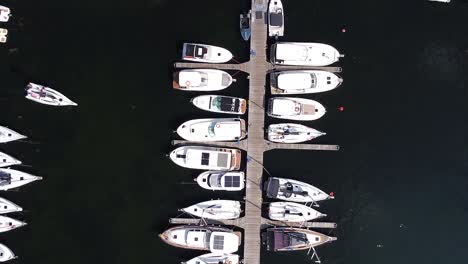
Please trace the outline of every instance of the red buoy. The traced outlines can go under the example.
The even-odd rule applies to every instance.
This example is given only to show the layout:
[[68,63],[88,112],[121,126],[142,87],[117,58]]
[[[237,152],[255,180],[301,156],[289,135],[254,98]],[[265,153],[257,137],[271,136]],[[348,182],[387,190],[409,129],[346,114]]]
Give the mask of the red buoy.
[[333,197],[334,196],[334,192],[330,192],[330,194],[329,195]]
[[339,109],[342,113],[344,111],[344,107],[342,106],[340,106]]
[[342,28],[341,31],[343,33],[347,32],[346,31],[346,28]]

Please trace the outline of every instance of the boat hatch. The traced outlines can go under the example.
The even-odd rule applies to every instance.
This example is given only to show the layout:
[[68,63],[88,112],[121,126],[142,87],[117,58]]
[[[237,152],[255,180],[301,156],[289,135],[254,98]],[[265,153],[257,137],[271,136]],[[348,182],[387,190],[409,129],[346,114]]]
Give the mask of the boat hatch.
[[224,236],[218,235],[214,235],[213,248],[214,249],[219,250],[223,250],[224,248]]
[[319,111],[318,110],[314,105],[313,105],[304,104],[303,107],[303,113],[306,114],[314,114]]
[[224,183],[225,187],[240,187],[240,176],[225,176],[224,179]]
[[210,155],[209,153],[202,153],[201,162],[201,164],[207,166],[209,165],[209,161]]
[[226,153],[219,153],[218,156],[217,162],[217,166],[220,167],[224,168],[228,167],[228,161],[229,155]]

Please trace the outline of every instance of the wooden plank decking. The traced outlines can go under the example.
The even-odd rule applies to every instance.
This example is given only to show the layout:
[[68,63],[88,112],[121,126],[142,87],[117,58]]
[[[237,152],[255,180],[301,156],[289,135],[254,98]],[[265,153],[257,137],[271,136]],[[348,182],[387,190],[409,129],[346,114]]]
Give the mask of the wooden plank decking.
[[[231,220],[217,220],[194,218],[170,218],[169,221],[170,224],[193,225],[218,225],[235,226],[241,228],[245,228],[245,217]],[[337,227],[336,223],[326,222],[290,222],[276,221],[264,218],[261,218],[261,225],[276,226],[303,227],[304,228],[314,228],[333,229]]]

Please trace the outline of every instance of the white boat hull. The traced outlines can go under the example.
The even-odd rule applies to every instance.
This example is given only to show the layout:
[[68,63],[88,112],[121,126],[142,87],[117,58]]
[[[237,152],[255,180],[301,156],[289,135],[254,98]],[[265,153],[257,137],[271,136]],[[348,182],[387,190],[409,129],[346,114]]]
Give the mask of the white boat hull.
[[183,48],[182,55],[182,59],[189,61],[211,63],[224,63],[230,61],[233,57],[232,53],[229,51],[227,49],[211,45],[191,43],[184,43]]
[[0,153],[0,167],[8,167],[10,166],[22,164],[23,163],[19,160],[5,153],[1,152]]
[[274,72],[270,74],[271,92],[273,94],[306,94],[326,92],[334,89],[341,85],[343,80],[334,73],[317,70],[304,70],[302,71],[288,71]]
[[182,262],[182,264],[239,264],[239,255],[233,254],[208,253],[194,258],[186,262]]
[[188,141],[198,142],[211,141],[238,141],[244,139],[246,134],[245,121],[241,119],[237,118],[213,118],[211,119],[196,119],[185,122],[178,127],[177,132],[179,136]]
[[311,43],[289,42],[279,42],[272,45],[270,59],[273,64],[282,65],[311,66],[328,66],[338,61],[340,57],[344,56],[339,53],[337,49],[329,45],[320,43]]
[[265,183],[264,188],[269,198],[274,198],[290,202],[306,203],[323,201],[324,200],[333,199],[334,197],[328,194],[316,187],[309,184],[291,179],[284,178],[280,178],[272,177]]
[[241,115],[245,113],[247,104],[246,100],[241,98],[227,96],[209,95],[204,95],[200,96],[197,96],[190,101],[199,109],[211,112],[228,114],[232,114]]
[[38,176],[37,176],[26,173],[21,171],[10,169],[0,168],[0,190],[5,191],[12,189],[14,189],[35,181],[40,180],[43,178]]
[[43,104],[53,106],[77,106],[77,104],[69,99],[65,96],[59,92],[48,87],[43,86],[32,83],[29,83],[26,88],[27,94],[24,98]]
[[228,87],[232,84],[233,80],[232,76],[228,73],[224,71],[215,69],[187,69],[179,71],[174,74],[173,88],[186,91],[216,91],[224,89]]
[[196,179],[198,185],[205,189],[210,190],[216,191],[220,190],[227,191],[239,191],[245,188],[245,176],[244,172],[238,171],[227,172],[225,171],[207,171],[200,174]]
[[0,233],[7,232],[12,230],[26,225],[26,223],[12,218],[0,215]]
[[8,128],[0,126],[0,143],[5,143],[18,140],[27,138],[27,137],[16,132]]
[[11,15],[11,12],[9,8],[4,6],[0,6],[0,22],[8,22]]
[[316,120],[322,117],[326,113],[326,109],[323,105],[316,101],[308,99],[288,97],[274,97],[270,98],[267,113],[269,116],[284,119],[294,120],[309,121]]
[[327,215],[321,213],[314,209],[305,205],[291,202],[272,202],[269,206],[269,218],[273,220],[289,222],[304,222],[313,220],[321,217],[325,217]]
[[0,262],[5,262],[10,260],[16,258],[15,254],[6,246],[2,244],[0,244]]
[[284,13],[283,6],[281,0],[270,0],[268,12],[268,33],[270,37],[280,37],[284,36]]
[[239,218],[241,211],[241,206],[240,202],[236,201],[228,200],[212,200],[203,202],[181,209],[181,211],[188,213],[197,217],[216,220],[235,219]]
[[0,197],[0,214],[6,214],[15,212],[19,212],[23,210],[22,207],[21,207],[6,199]]
[[195,146],[183,146],[174,150],[170,153],[170,157],[173,162],[180,166],[192,169],[211,170],[223,170],[221,171],[239,170],[241,161],[241,151],[237,149],[211,147]]
[[269,125],[268,130],[268,140],[273,142],[284,143],[298,143],[308,141],[316,138],[326,134],[326,133],[322,132],[306,126],[297,124],[289,123],[284,123],[280,124],[275,124]]

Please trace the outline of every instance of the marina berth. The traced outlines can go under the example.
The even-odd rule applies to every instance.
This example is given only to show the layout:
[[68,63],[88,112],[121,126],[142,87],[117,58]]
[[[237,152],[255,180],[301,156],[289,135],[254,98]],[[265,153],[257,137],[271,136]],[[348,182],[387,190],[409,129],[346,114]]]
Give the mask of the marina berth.
[[0,153],[0,167],[8,167],[10,166],[22,164],[23,163],[19,160],[5,153],[1,152]]
[[234,118],[212,118],[210,119],[196,119],[185,122],[178,127],[177,132],[179,136],[188,141],[200,142],[201,141],[238,141],[244,139],[246,135],[246,127],[244,119]]
[[241,151],[237,149],[199,146],[183,146],[176,149],[170,153],[170,157],[173,162],[180,166],[193,169],[212,170],[223,170],[221,171],[239,170],[241,163]]
[[18,140],[27,138],[27,137],[12,130],[6,127],[0,126],[0,143],[5,143]]
[[269,6],[268,9],[268,33],[270,37],[280,37],[284,36],[284,19],[283,6],[281,1],[279,0],[270,0]]
[[246,41],[247,41],[250,39],[251,31],[251,11],[250,11],[246,14],[240,14],[240,30],[242,38]]
[[273,220],[288,222],[304,222],[327,216],[323,214],[312,208],[308,206],[301,204],[290,202],[272,202],[269,206],[269,218]]
[[337,49],[329,45],[320,43],[311,43],[289,42],[279,42],[271,45],[270,56],[271,63],[281,65],[311,66],[328,66],[338,61],[340,57],[344,56],[339,53]]
[[230,61],[233,57],[232,53],[226,49],[219,47],[211,45],[191,43],[183,43],[182,59],[185,60],[198,62],[213,63],[224,63]]
[[306,183],[286,178],[282,178],[270,177],[264,184],[264,190],[268,198],[278,199],[291,202],[306,203],[312,203],[335,198],[330,194],[328,194],[316,187]]
[[0,244],[0,262],[5,262],[10,260],[16,258],[15,254],[6,246],[4,244]]
[[245,176],[244,172],[238,171],[207,171],[202,173],[195,179],[198,185],[205,189],[215,191],[219,190],[228,191],[239,191],[245,188]]
[[268,228],[262,237],[267,247],[267,251],[284,251],[307,250],[336,240],[336,237],[330,237],[320,233],[308,229],[281,227],[276,228]]
[[291,123],[283,123],[279,124],[275,124],[269,125],[268,130],[268,140],[273,142],[284,143],[298,143],[308,141],[316,138],[326,134],[325,133],[303,125]]
[[227,253],[227,254],[236,252],[241,242],[241,232],[235,232],[230,229],[222,227],[210,226],[192,226],[180,226],[172,227],[158,236],[166,243],[173,246],[187,249],[211,251],[213,253]]
[[27,93],[25,97],[28,99],[42,104],[54,106],[77,106],[77,104],[69,99],[65,96],[59,92],[47,87],[33,83],[29,83],[26,88]]
[[9,19],[11,15],[11,12],[9,8],[4,6],[1,6],[0,4],[0,22],[8,22]]
[[12,230],[26,225],[26,223],[9,217],[0,215],[0,233],[10,231]]
[[343,80],[334,73],[320,70],[302,70],[300,71],[288,71],[274,72],[270,73],[270,86],[272,94],[305,94],[325,92],[332,90],[340,86]]
[[235,254],[209,253],[194,258],[186,262],[182,262],[181,264],[239,264],[239,255]]
[[241,209],[241,205],[239,201],[227,200],[213,200],[209,201],[202,202],[179,210],[197,217],[216,220],[231,219],[235,219],[239,218],[242,211]]
[[12,169],[0,168],[0,190],[4,191],[16,188],[41,179],[43,178],[38,176],[33,175],[20,171]]
[[5,214],[15,212],[19,212],[23,210],[22,207],[21,207],[6,199],[0,197],[0,214]]
[[173,88],[186,91],[215,91],[224,89],[231,85],[233,81],[233,79],[231,75],[224,71],[215,69],[188,69],[175,72],[173,76]]
[[316,120],[320,118],[326,113],[326,109],[323,105],[316,101],[308,99],[288,97],[274,97],[269,99],[268,106],[267,114],[272,117],[294,120],[309,121]]
[[203,110],[217,113],[232,114],[243,114],[246,112],[247,102],[245,99],[235,97],[216,95],[203,95],[193,98],[191,101],[196,107]]

